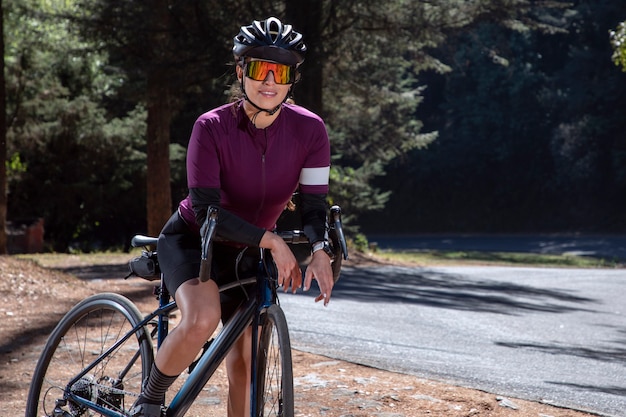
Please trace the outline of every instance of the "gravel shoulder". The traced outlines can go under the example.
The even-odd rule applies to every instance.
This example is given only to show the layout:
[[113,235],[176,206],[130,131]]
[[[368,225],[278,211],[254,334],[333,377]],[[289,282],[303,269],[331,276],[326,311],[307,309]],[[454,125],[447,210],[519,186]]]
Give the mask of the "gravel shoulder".
[[[0,417],[23,416],[31,376],[45,339],[61,316],[82,298],[100,292],[108,291],[123,294],[135,302],[143,312],[154,308],[155,301],[151,293],[152,284],[138,278],[122,279],[127,273],[126,262],[133,256],[126,254],[100,254],[96,255],[38,255],[31,257],[0,256],[0,399]],[[379,417],[452,416],[583,417],[591,414],[518,399],[501,397],[496,394],[451,385],[438,381],[421,379],[411,375],[395,373],[299,351],[294,351],[294,378],[296,393],[296,416],[356,417],[375,416]],[[224,416],[226,383],[222,380],[212,379],[209,383],[215,387],[215,410],[209,416]],[[358,267],[381,262],[358,254],[347,265]],[[220,369],[218,376],[225,373]]]

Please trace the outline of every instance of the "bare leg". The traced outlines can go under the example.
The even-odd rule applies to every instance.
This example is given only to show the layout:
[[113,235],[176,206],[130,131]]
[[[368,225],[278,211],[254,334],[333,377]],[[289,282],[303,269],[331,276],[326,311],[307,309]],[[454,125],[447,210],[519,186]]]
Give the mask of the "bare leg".
[[228,417],[245,417],[250,416],[250,389],[251,367],[251,346],[252,330],[250,326],[234,345],[226,358],[226,364],[229,381]]
[[189,366],[201,349],[204,344],[214,332],[220,320],[221,311],[218,288],[214,281],[201,282],[197,279],[193,279],[182,284],[176,292],[176,301],[181,313],[181,321],[171,333],[167,336],[159,349],[155,359],[155,364],[162,373],[168,375],[179,375]]

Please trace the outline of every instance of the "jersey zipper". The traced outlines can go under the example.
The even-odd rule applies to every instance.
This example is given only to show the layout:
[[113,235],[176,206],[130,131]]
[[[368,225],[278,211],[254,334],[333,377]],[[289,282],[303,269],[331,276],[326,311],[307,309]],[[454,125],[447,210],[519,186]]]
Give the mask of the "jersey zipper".
[[267,192],[266,175],[266,154],[268,141],[267,134],[267,129],[264,129],[265,147],[262,153],[261,158],[261,176],[262,196],[256,215],[255,222],[259,222],[258,221],[264,208],[264,205]]

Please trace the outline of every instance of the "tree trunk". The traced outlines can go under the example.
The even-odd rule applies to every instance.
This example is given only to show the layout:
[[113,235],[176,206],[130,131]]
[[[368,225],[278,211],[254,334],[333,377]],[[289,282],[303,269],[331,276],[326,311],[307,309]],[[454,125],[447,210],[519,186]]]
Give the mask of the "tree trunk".
[[159,0],[152,3],[151,14],[151,22],[152,30],[150,35],[151,41],[151,65],[147,75],[147,174],[147,233],[152,236],[158,236],[161,229],[170,216],[172,211],[171,185],[169,151],[171,122],[173,109],[169,75],[167,62],[170,49],[170,15],[169,0]]
[[158,236],[161,229],[172,213],[172,204],[170,180],[170,162],[169,158],[170,128],[172,116],[171,100],[166,75],[163,71],[157,70],[149,76],[148,82],[147,125],[147,233],[152,236]]
[[305,43],[308,49],[305,58],[305,62],[302,66],[302,81],[298,83],[295,89],[295,100],[297,104],[301,105],[318,114],[322,115],[323,111],[322,96],[323,72],[321,54],[322,30],[321,26],[323,10],[323,0],[303,0],[296,2],[286,2],[286,9],[287,23],[292,24],[295,30],[303,34]]
[[7,243],[7,221],[6,217],[7,213],[7,174],[6,169],[7,149],[6,103],[6,92],[4,71],[5,67],[4,55],[4,38],[3,21],[4,21],[2,0],[0,0],[0,254],[5,254],[8,252]]

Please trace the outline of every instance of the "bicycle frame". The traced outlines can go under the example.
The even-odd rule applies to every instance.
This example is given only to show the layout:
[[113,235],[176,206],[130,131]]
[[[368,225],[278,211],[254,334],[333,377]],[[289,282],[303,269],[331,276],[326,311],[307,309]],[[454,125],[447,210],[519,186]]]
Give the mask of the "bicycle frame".
[[[165,413],[165,417],[182,417],[189,409],[201,391],[223,361],[233,345],[246,330],[248,326],[252,326],[252,341],[259,341],[259,326],[264,325],[261,320],[267,309],[278,304],[277,291],[277,272],[274,264],[266,259],[267,249],[259,248],[260,256],[256,277],[239,280],[220,287],[220,291],[256,283],[257,289],[255,297],[250,297],[242,303],[228,322],[224,323],[223,327],[201,355],[182,386],[170,401]],[[161,282],[157,292],[159,307],[149,314],[80,372],[66,385],[64,399],[57,399],[58,414],[55,407],[55,416],[70,415],[58,406],[61,401],[69,400],[76,404],[95,411],[106,417],[127,417],[127,415],[101,406],[92,399],[81,396],[71,389],[77,384],[121,346],[134,335],[143,335],[143,329],[157,318],[156,329],[146,334],[149,345],[142,349],[153,349],[152,340],[156,333],[158,350],[169,332],[169,315],[178,307],[167,290],[161,275]],[[335,261],[331,263],[335,282],[338,278],[342,259],[348,259],[347,248],[341,224],[341,209],[334,205],[331,209],[331,217],[333,221],[331,239],[335,245]],[[214,224],[206,229],[203,244],[200,279],[210,277],[210,244],[215,231],[216,212],[212,211],[207,219]],[[250,409],[256,411],[258,398],[256,385],[258,368],[259,343],[252,343],[251,358]],[[287,243],[309,243],[308,238],[301,230],[276,232]],[[138,235],[133,239],[132,246],[145,246],[156,245],[157,239]],[[139,349],[118,375],[122,380],[141,356]],[[136,311],[136,320],[140,318],[140,313]],[[142,365],[150,367],[151,363]]]
[[[232,346],[249,326],[253,324],[253,340],[258,340],[258,326],[259,318],[265,309],[277,301],[276,285],[271,281],[276,277],[266,268],[264,250],[260,248],[261,256],[257,277],[244,280],[221,287],[220,291],[242,285],[246,285],[256,282],[259,288],[256,297],[250,298],[239,307],[231,318],[222,328],[208,348],[201,356],[193,370],[183,385],[170,402],[165,414],[168,417],[182,417],[191,406],[198,395],[222,362]],[[69,399],[101,414],[108,417],[126,417],[122,414],[103,407],[89,400],[73,394],[69,388],[86,375],[139,329],[147,325],[156,317],[158,318],[157,327],[157,349],[161,344],[167,335],[169,317],[170,313],[177,307],[175,302],[170,300],[170,296],[161,280],[161,290],[159,296],[159,308],[148,315],[131,330],[69,382],[67,391]],[[255,410],[256,394],[256,387],[254,383],[256,374],[256,360],[257,346],[253,342],[252,361],[251,396],[251,409]],[[131,363],[139,356],[138,351]]]
[[[227,322],[206,351],[201,357],[185,383],[171,401],[166,411],[166,417],[180,417],[184,415],[200,392],[226,356],[232,346],[252,323],[252,340],[257,340],[259,319],[264,310],[277,301],[276,285],[273,281],[276,277],[266,267],[264,249],[260,249],[261,258],[259,264],[256,281],[259,289],[255,298],[250,298],[238,308],[232,318]],[[258,345],[252,342],[251,373],[251,393],[250,398],[252,411],[256,408],[256,385],[255,385],[257,353]],[[230,287],[243,284],[236,283]],[[220,290],[227,289],[223,286]]]

